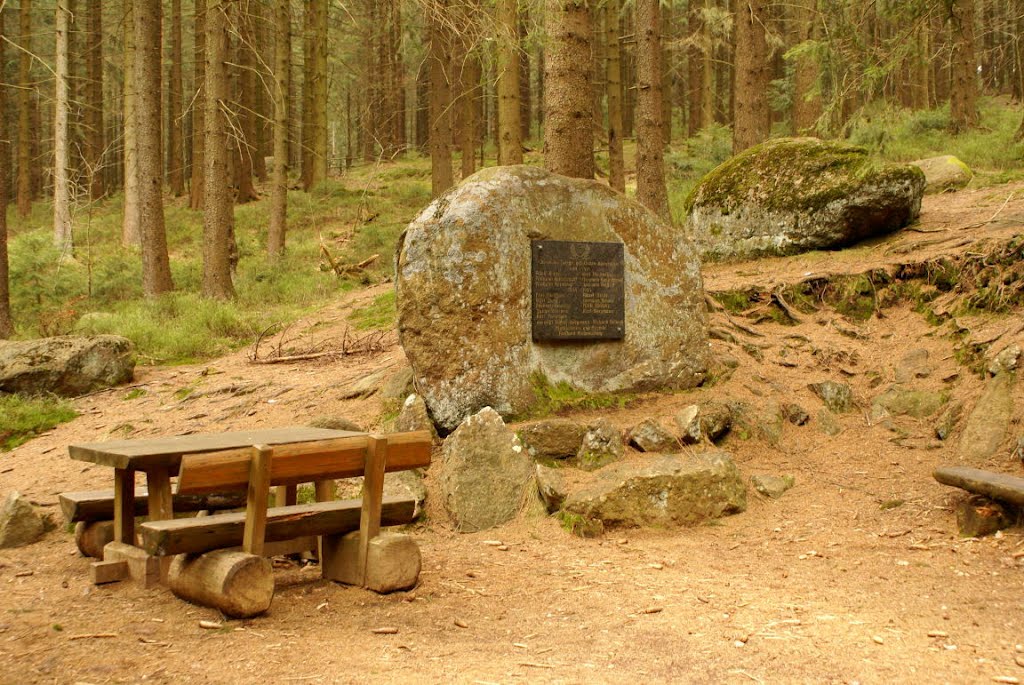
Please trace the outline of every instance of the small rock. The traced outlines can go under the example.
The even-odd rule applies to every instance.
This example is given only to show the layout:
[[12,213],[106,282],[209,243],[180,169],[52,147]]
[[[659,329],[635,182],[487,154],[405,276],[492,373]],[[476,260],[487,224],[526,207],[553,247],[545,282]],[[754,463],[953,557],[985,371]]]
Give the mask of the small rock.
[[1003,372],[988,380],[984,391],[971,412],[962,431],[959,446],[959,454],[963,462],[969,465],[979,465],[996,453],[1006,437],[1013,411],[1013,398],[1012,393],[1013,377],[1011,373]]
[[943,155],[909,162],[910,164],[921,169],[925,176],[926,183],[924,193],[929,194],[958,190],[967,186],[974,176],[973,172],[963,161],[952,155]]
[[205,629],[210,630],[214,630],[222,628],[222,623],[216,621],[204,620],[199,620],[199,627]]
[[538,489],[541,499],[544,503],[548,513],[553,513],[561,508],[567,496],[567,485],[562,469],[553,468],[537,463],[536,469]]
[[1021,348],[1018,344],[1014,343],[1005,348],[999,353],[995,357],[988,367],[989,374],[994,376],[1001,372],[1012,372],[1017,369],[1022,352]]
[[12,491],[0,506],[0,549],[20,547],[32,544],[42,537],[47,528],[45,520],[34,508],[29,501],[16,491]]
[[394,373],[385,380],[381,389],[381,394],[384,399],[401,400],[414,392],[414,379],[412,370],[410,366],[405,366]]
[[642,452],[673,452],[678,450],[679,446],[678,440],[658,422],[652,418],[647,418],[632,428],[627,435],[627,441]]
[[365,432],[364,428],[352,421],[344,417],[319,416],[311,420],[308,425],[315,428],[320,428],[332,430],[340,430],[358,432]]
[[683,444],[695,444],[701,441],[703,435],[698,417],[699,417],[700,408],[695,404],[684,407],[674,418],[675,423],[679,432],[679,438]]
[[823,408],[819,412],[817,416],[818,423],[822,431],[828,435],[833,436],[839,435],[842,431],[842,427],[837,416],[827,409]]
[[940,440],[946,440],[951,434],[961,420],[963,413],[963,405],[960,401],[950,404],[940,417],[935,428],[935,435]]
[[784,418],[794,425],[800,426],[804,425],[810,420],[810,416],[799,404],[793,403],[784,403],[781,408]]
[[837,413],[844,413],[850,411],[853,405],[853,399],[852,390],[850,386],[846,384],[829,380],[821,382],[808,384],[808,386],[815,394],[819,396],[830,411]]
[[931,416],[937,412],[948,399],[944,394],[926,391],[891,388],[872,400],[871,418],[873,422],[891,415],[900,416],[908,416],[919,419]]
[[931,373],[931,368],[928,363],[929,355],[928,351],[924,349],[916,349],[910,351],[903,356],[897,366],[895,374],[895,382],[902,384],[911,382],[915,379],[928,377]]
[[728,406],[719,402],[709,402],[701,404],[699,416],[701,433],[711,442],[716,443],[730,429],[732,422],[732,413]]
[[419,395],[411,394],[405,399],[395,423],[395,429],[400,432],[411,431],[429,431],[433,441],[438,443],[439,439],[434,424],[431,420],[424,400]]
[[340,392],[339,399],[355,399],[368,397],[379,391],[384,380],[385,375],[383,371],[378,371],[369,374],[357,380]]
[[624,444],[619,430],[606,419],[600,419],[592,425],[584,436],[582,443],[576,456],[576,464],[583,470],[591,471],[622,459],[624,455]]
[[750,479],[751,483],[756,491],[772,499],[777,499],[795,484],[795,478],[791,475],[782,476],[764,475],[753,475]]
[[583,438],[587,431],[586,425],[567,419],[551,419],[530,424],[519,429],[518,434],[523,444],[527,449],[532,457],[546,459],[562,459],[576,456],[579,451]]

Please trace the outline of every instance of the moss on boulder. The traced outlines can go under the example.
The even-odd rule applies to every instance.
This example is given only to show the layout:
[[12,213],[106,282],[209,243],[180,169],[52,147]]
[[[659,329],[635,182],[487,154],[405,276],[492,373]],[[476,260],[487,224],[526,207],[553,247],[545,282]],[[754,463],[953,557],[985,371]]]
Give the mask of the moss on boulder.
[[872,236],[890,233],[909,224],[918,217],[926,178],[920,169],[911,165],[879,163],[871,158],[866,148],[810,138],[784,138],[772,140],[744,151],[713,170],[697,185],[686,201],[690,234],[704,260],[744,259],[765,255],[787,255],[815,249],[838,249]]
[[969,184],[974,175],[970,167],[958,158],[952,155],[944,155],[936,157],[914,161],[909,163],[921,169],[925,175],[926,181],[925,194],[931,194],[958,190],[963,188]]

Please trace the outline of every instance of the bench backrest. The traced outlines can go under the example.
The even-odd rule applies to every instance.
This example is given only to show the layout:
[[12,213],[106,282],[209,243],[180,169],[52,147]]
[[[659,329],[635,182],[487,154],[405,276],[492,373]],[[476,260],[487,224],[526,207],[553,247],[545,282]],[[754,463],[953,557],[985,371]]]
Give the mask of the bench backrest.
[[262,555],[270,489],[271,485],[285,485],[357,476],[364,476],[360,528],[360,565],[365,566],[366,549],[371,539],[379,534],[384,472],[429,466],[432,443],[428,430],[386,435],[364,435],[271,447],[265,445],[183,456],[176,491],[181,494],[243,490],[247,492],[243,550],[252,554]]

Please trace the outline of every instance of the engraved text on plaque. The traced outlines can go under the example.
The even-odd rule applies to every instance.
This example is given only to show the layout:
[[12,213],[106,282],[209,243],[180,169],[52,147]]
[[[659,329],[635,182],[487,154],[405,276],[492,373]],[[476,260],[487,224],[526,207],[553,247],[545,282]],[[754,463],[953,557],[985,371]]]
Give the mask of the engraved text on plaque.
[[532,241],[532,340],[614,340],[623,338],[625,331],[624,308],[624,259],[623,244],[616,243],[550,241]]

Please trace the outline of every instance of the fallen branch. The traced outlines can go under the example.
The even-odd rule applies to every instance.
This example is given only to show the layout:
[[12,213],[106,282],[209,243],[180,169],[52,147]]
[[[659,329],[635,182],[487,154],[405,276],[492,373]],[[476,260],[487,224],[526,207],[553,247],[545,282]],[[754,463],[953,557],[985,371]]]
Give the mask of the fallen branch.
[[999,208],[988,220],[959,227],[955,230],[967,230],[973,228],[978,228],[993,223],[998,216],[1003,210],[1014,196],[1014,192],[1011,192],[1003,203]]

